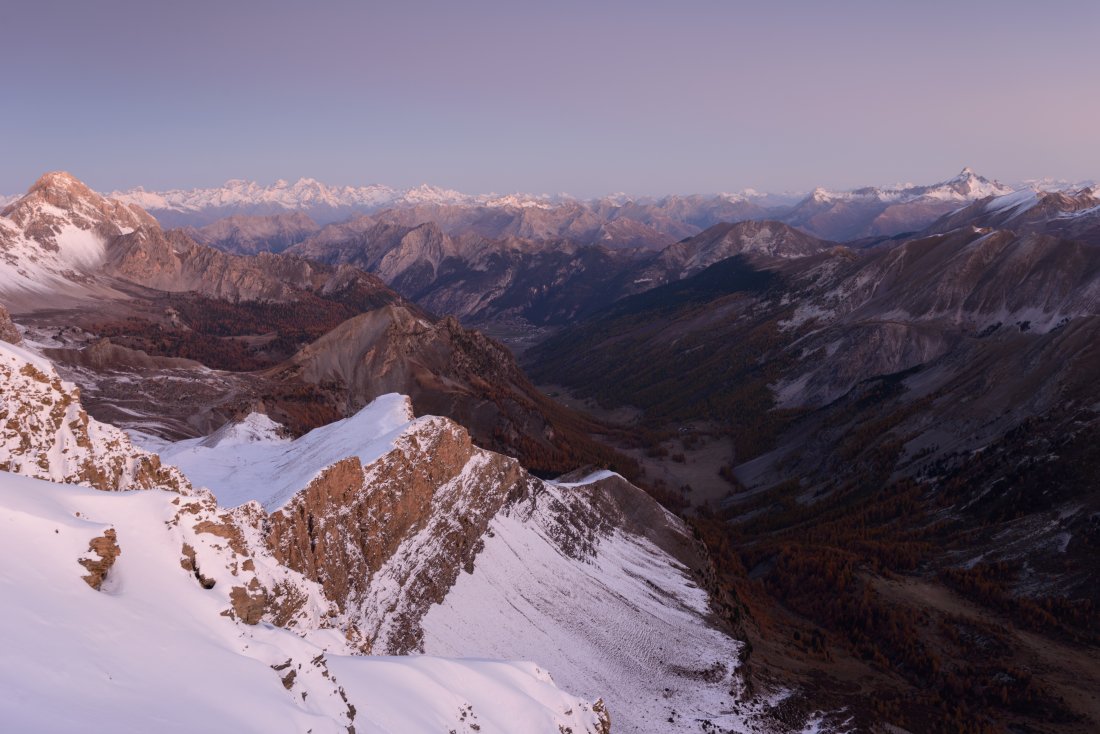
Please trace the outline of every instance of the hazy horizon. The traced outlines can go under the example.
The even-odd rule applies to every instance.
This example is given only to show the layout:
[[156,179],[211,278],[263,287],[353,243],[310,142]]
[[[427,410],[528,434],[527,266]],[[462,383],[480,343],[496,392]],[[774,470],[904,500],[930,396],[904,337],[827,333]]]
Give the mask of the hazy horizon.
[[0,136],[5,142],[0,194],[19,194],[46,170],[66,169],[98,190],[215,187],[234,177],[266,183],[309,177],[334,185],[440,186],[468,193],[566,193],[583,198],[623,192],[636,196],[757,190],[775,192],[944,181],[965,166],[1004,183],[1047,177],[1072,181],[1100,178],[1100,150],[1093,143],[1100,96],[1083,93],[1080,76],[1094,65],[1091,51],[1100,23],[1100,5],[1074,0],[1037,4],[1018,2],[927,3],[910,6],[851,0],[839,3],[779,2],[760,6],[734,2],[558,4],[533,8],[498,2],[408,4],[200,2],[177,7],[129,2],[23,4],[8,11],[9,27],[21,29],[0,50],[9,77]]

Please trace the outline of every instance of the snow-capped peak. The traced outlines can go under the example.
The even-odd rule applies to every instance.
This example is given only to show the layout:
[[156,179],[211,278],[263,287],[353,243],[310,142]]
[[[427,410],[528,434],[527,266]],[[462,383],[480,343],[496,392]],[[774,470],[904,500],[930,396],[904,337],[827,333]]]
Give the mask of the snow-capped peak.
[[100,266],[105,261],[107,243],[111,238],[128,234],[145,227],[157,227],[156,222],[141,209],[108,199],[93,191],[69,173],[57,171],[45,174],[35,182],[25,194],[6,206],[0,214],[0,292],[15,300],[28,293],[50,293],[57,297],[69,292],[83,291],[85,275]]

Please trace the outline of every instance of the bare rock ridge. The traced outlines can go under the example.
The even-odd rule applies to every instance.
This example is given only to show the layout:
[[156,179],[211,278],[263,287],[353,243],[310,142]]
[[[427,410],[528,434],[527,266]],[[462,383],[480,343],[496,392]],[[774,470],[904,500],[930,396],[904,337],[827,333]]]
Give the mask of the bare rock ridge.
[[811,255],[833,245],[778,222],[750,221],[717,224],[696,235],[657,250],[636,251],[612,250],[600,244],[580,245],[568,240],[490,239],[472,235],[449,236],[437,223],[431,221],[413,226],[399,226],[365,217],[340,225],[332,225],[288,251],[328,263],[350,263],[376,274],[401,294],[436,312],[452,314],[471,323],[518,316],[533,324],[567,324],[585,318],[625,296],[692,275],[721,260],[739,254],[761,259],[787,259]]
[[264,373],[275,384],[307,384],[332,396],[341,415],[351,415],[380,395],[396,391],[409,396],[418,415],[446,415],[467,428],[478,444],[519,458],[531,469],[548,472],[562,472],[580,463],[610,462],[625,465],[629,462],[592,441],[583,432],[584,421],[553,403],[534,387],[505,348],[477,332],[465,329],[453,318],[431,321],[403,306],[393,305],[367,312],[346,321],[297,353],[288,361]]
[[351,620],[363,651],[401,655],[423,649],[419,621],[429,607],[442,601],[463,568],[472,568],[489,523],[508,499],[530,493],[537,483],[513,459],[475,450],[466,431],[449,421],[434,418],[400,439],[391,453],[364,467],[354,456],[332,465],[268,519],[267,541],[275,558],[317,583]]
[[190,227],[184,228],[187,235],[200,244],[217,247],[222,250],[236,254],[253,255],[263,251],[278,253],[316,233],[321,227],[302,211],[268,216],[255,216],[241,215],[231,216],[200,228]]

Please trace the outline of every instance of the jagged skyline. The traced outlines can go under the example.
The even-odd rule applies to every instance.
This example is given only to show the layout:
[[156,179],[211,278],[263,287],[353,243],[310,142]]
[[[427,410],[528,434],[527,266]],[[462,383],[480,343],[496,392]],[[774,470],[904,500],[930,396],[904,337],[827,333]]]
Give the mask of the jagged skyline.
[[937,180],[964,164],[1003,182],[1048,176],[1073,180],[1095,178],[1100,156],[1090,144],[1100,99],[1081,92],[1076,70],[1091,68],[1091,40],[1100,24],[1100,7],[1075,0],[1037,6],[1020,2],[927,3],[908,8],[867,2],[771,4],[763,8],[731,3],[558,5],[535,9],[494,2],[389,6],[278,3],[190,4],[184,8],[111,1],[92,5],[60,1],[13,7],[9,23],[23,30],[0,50],[0,61],[10,73],[0,137],[8,141],[0,192],[14,195],[44,170],[68,169],[99,190],[212,186],[241,176],[263,181],[312,177],[334,184],[383,183],[404,189],[425,182],[466,192],[566,192],[583,198],[622,190],[635,195],[728,191],[749,187],[771,191]]

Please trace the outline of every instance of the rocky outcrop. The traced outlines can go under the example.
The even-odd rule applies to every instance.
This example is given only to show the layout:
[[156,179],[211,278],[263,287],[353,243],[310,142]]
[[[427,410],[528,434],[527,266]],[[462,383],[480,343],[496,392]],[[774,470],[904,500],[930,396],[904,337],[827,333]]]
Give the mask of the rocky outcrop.
[[121,553],[117,540],[115,528],[108,528],[103,535],[93,538],[89,544],[89,556],[79,559],[79,563],[89,571],[88,575],[81,578],[92,588],[99,591],[108,573]]
[[162,465],[157,455],[137,448],[121,430],[92,420],[81,406],[79,390],[60,379],[51,364],[15,346],[0,343],[0,444],[0,469],[33,477],[109,490],[143,489],[158,487],[186,493],[191,487],[179,470]]

